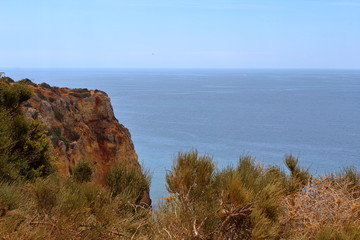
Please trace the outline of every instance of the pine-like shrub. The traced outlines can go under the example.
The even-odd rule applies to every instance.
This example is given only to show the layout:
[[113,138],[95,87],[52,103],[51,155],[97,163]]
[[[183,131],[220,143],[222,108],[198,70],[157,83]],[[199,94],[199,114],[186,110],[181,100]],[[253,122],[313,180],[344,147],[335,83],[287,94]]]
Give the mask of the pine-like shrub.
[[80,183],[84,182],[88,182],[91,181],[94,172],[94,168],[93,165],[90,160],[84,160],[82,161],[76,165],[73,171],[73,177],[75,181]]
[[141,171],[133,167],[126,166],[124,163],[118,163],[111,168],[107,175],[106,179],[106,183],[112,193],[113,197],[120,195],[134,203],[139,204],[141,200],[145,193],[149,192],[151,178],[149,174],[143,170]]

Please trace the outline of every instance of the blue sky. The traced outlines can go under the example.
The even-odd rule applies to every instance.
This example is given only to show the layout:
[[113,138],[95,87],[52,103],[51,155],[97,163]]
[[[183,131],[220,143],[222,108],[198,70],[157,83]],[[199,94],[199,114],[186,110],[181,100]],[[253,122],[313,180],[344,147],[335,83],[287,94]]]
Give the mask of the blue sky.
[[347,68],[360,69],[360,0],[339,1],[323,0],[280,1],[202,0],[65,0],[60,1],[40,0],[0,0],[0,27],[1,31],[0,44],[0,67],[93,67],[126,68],[130,67],[143,68]]

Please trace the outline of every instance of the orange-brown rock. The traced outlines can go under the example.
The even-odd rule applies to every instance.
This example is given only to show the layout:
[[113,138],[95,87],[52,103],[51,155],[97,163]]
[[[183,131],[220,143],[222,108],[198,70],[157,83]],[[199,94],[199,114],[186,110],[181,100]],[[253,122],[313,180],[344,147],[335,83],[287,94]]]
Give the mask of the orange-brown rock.
[[104,185],[107,172],[114,163],[123,162],[140,170],[138,159],[129,131],[115,118],[109,97],[105,92],[96,90],[92,91],[85,89],[75,89],[52,87],[46,84],[37,85],[29,82],[28,86],[32,89],[34,94],[28,101],[23,104],[23,110],[28,117],[37,118],[48,126],[49,136],[54,146],[55,153],[59,170],[64,176],[70,176],[77,163],[87,158],[94,162],[95,168],[94,181]]

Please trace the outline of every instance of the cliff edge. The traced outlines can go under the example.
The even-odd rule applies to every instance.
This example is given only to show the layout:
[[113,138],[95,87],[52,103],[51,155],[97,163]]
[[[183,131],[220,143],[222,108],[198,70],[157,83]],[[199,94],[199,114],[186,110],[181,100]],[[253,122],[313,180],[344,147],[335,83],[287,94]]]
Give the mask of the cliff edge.
[[112,165],[118,162],[122,162],[129,166],[136,167],[140,172],[140,167],[131,137],[130,132],[115,118],[109,97],[105,92],[96,90],[80,89],[75,89],[52,87],[45,83],[37,85],[28,80],[28,85],[33,92],[33,96],[22,105],[23,111],[28,118],[37,118],[48,126],[48,135],[53,144],[59,170],[63,175],[67,176],[71,175],[76,164],[85,159],[89,159],[94,163],[95,167],[94,181],[103,185],[105,185],[106,175]]

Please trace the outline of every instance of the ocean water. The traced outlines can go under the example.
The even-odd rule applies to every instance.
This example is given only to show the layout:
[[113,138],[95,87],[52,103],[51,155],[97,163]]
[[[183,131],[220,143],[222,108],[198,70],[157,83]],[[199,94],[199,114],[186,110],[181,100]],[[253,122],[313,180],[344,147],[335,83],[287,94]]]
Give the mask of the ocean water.
[[165,186],[165,173],[170,169],[177,152],[197,149],[200,153],[212,156],[219,167],[237,163],[240,156],[249,153],[265,164],[274,164],[283,165],[284,155],[291,153],[299,157],[302,166],[310,168],[312,173],[319,174],[337,171],[346,166],[354,166],[360,169],[360,70],[218,70],[190,69],[56,69],[4,69],[7,75],[15,79],[29,78],[37,83],[46,82],[53,85],[62,87],[100,89],[109,93],[117,119],[130,130],[140,162],[153,173],[151,192],[151,197],[156,201],[167,194]]

